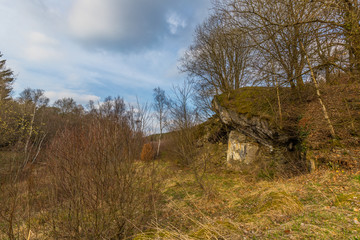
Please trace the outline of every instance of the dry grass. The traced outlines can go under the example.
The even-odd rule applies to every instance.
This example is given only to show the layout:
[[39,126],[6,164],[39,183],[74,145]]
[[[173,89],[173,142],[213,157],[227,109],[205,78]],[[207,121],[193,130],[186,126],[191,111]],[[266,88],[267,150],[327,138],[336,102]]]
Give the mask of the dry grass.
[[[156,161],[162,177],[166,179],[163,183],[161,200],[157,204],[157,215],[148,226],[134,226],[143,232],[133,237],[135,239],[266,239],[358,239],[360,232],[360,225],[358,221],[360,217],[360,172],[356,172],[336,170],[324,170],[287,179],[267,180],[261,180],[224,169],[213,166],[207,173],[204,181],[213,194],[209,197],[206,191],[200,188],[194,177],[193,173],[187,169],[174,166],[172,161],[165,161],[161,159]],[[40,191],[32,194],[33,210],[38,212],[31,214],[31,232],[30,239],[45,239],[49,234],[52,219],[51,211],[35,207],[44,195]],[[34,180],[44,185],[47,178],[43,178],[42,171],[38,171],[34,176]],[[23,236],[28,237],[27,225],[26,221],[17,228],[24,232]],[[220,157],[215,154],[210,156],[214,158]],[[6,239],[1,234],[0,239]],[[142,162],[138,164],[147,164]]]
[[360,217],[360,173],[330,170],[325,170],[288,179],[283,179],[271,181],[249,181],[247,177],[238,173],[222,170],[208,173],[207,180],[209,184],[216,193],[216,197],[210,199],[198,187],[192,175],[186,171],[173,171],[163,192],[167,199],[161,215],[164,220],[156,223],[151,231],[136,236],[136,239],[358,239],[360,232],[360,226],[357,221]]

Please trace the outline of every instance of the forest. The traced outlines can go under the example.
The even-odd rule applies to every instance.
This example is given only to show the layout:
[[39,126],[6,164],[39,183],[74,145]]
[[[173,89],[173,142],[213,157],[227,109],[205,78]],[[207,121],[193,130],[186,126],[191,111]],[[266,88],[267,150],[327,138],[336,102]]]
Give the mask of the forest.
[[[25,88],[17,97],[12,94],[16,75],[0,54],[0,239],[270,239],[359,239],[360,231],[360,0],[218,0],[213,2],[207,19],[196,27],[192,43],[179,60],[179,70],[188,77],[181,83],[174,83],[170,93],[154,85],[152,102],[130,104],[120,96],[110,96],[100,102],[89,101],[84,107],[71,98],[63,98],[51,103],[42,89]],[[234,166],[229,160],[232,131],[237,131],[257,150],[254,162]],[[155,122],[156,134],[150,130]]]

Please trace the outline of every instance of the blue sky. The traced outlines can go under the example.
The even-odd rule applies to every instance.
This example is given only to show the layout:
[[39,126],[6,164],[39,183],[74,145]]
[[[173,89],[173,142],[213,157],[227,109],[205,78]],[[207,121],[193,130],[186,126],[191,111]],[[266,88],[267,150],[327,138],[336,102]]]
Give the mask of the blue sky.
[[179,59],[187,47],[191,44],[194,28],[206,18],[211,7],[211,0],[29,0],[0,0],[0,20],[1,24],[0,37],[0,50],[3,54],[8,66],[13,69],[17,77],[14,87],[14,97],[26,87],[43,89],[52,102],[62,97],[73,97],[78,103],[85,104],[90,100],[101,101],[107,96],[123,96],[127,102],[134,102],[137,96],[142,102],[152,100],[152,89],[159,86],[168,92],[172,85],[179,82],[187,76],[179,73],[177,68]]

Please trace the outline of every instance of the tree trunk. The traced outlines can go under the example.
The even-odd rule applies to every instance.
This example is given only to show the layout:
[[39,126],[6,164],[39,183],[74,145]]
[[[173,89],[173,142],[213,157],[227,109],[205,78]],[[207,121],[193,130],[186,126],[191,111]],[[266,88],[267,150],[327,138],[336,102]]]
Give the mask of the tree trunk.
[[27,153],[28,153],[28,148],[31,138],[33,130],[34,120],[35,122],[36,107],[36,103],[34,103],[34,108],[31,121],[30,125],[29,134],[27,138],[26,143],[24,149],[25,156],[25,160],[23,164],[23,168],[28,163],[29,157]]
[[344,33],[346,37],[348,51],[349,53],[350,68],[351,78],[356,79],[360,74],[360,23],[359,25],[360,18],[357,12],[358,8],[357,1],[344,0],[345,17],[344,26]]
[[293,79],[292,79],[288,82],[290,82],[291,89],[294,90],[296,89],[296,86]]
[[323,111],[325,120],[326,120],[331,134],[332,138],[335,138],[336,136],[334,129],[334,128],[329,117],[327,109],[322,100],[321,94],[319,88],[313,69],[312,69],[310,61],[306,52],[303,44],[301,42],[301,46],[303,50],[306,55],[307,62],[309,67],[312,79],[315,86],[318,99]]
[[278,79],[276,79],[276,83],[277,97],[278,102],[279,118],[279,122],[280,128],[281,130],[283,126],[282,121],[283,123],[282,114],[281,102],[279,88],[279,83]]
[[157,153],[156,157],[157,156],[158,158],[159,154],[161,142],[161,139],[162,133],[161,131],[159,137],[158,142]]

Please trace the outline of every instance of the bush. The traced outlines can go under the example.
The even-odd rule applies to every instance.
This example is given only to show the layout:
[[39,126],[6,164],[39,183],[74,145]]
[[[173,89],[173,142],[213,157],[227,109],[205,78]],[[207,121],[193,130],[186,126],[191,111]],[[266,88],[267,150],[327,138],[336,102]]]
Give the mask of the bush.
[[153,145],[151,143],[148,143],[144,144],[144,145],[142,149],[141,156],[141,160],[144,161],[150,161],[154,159],[155,155],[155,153]]
[[104,119],[100,119],[76,129],[69,129],[58,135],[54,140],[50,148],[50,158],[49,167],[53,184],[51,188],[53,205],[52,222],[53,231],[51,237],[57,238],[92,239],[120,239],[127,238],[135,233],[144,229],[153,218],[155,205],[159,192],[154,184],[148,184],[154,181],[154,173],[145,164],[138,161],[144,137],[142,133],[131,129],[132,125],[126,122],[119,123]]

